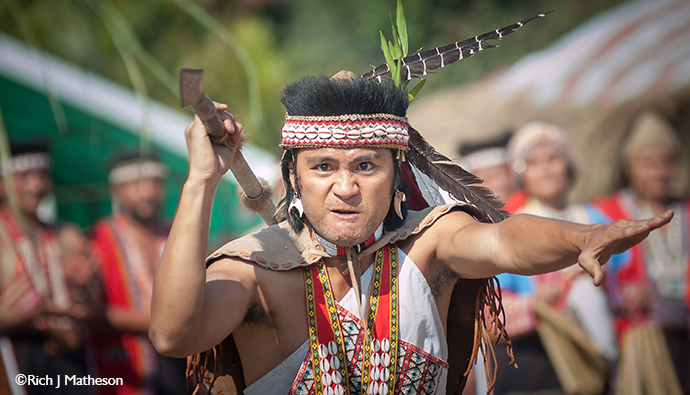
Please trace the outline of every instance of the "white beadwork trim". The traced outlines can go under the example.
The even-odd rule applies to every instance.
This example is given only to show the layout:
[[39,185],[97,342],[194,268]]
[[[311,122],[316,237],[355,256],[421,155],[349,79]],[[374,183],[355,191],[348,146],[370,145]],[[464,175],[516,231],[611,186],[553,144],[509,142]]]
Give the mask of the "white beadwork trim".
[[144,161],[137,159],[136,160],[124,162],[111,170],[109,174],[109,181],[111,185],[117,185],[126,182],[147,178],[158,178],[162,179],[167,177],[168,173],[168,168],[160,162],[154,161]]
[[34,153],[20,154],[11,158],[8,163],[9,172],[20,172],[39,169],[48,168],[50,165],[50,156],[44,152],[36,152]]
[[461,158],[460,165],[466,170],[472,172],[476,170],[508,163],[508,154],[506,148],[495,147],[478,150]]
[[408,129],[409,125],[407,118],[388,114],[348,114],[340,116],[286,116],[285,124],[282,130],[282,138],[281,147],[288,148],[322,146],[364,146],[407,149],[409,137]]

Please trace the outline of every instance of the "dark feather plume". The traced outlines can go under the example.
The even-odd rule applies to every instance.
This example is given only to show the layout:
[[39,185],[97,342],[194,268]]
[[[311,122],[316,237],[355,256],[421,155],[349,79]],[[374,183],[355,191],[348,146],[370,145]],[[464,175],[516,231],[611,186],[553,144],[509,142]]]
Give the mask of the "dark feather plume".
[[[427,75],[430,71],[442,68],[457,61],[470,57],[480,52],[485,49],[496,47],[487,42],[491,40],[499,39],[516,31],[525,24],[535,19],[541,18],[556,10],[552,10],[533,17],[525,19],[514,24],[461,41],[455,43],[425,51],[406,57],[402,59],[401,80],[404,81]],[[390,70],[387,64],[384,63],[373,70],[363,75],[362,80],[376,79],[380,82],[384,79],[391,79]]]
[[483,217],[478,219],[482,221],[495,223],[500,222],[508,216],[507,212],[501,209],[503,205],[488,188],[477,186],[482,180],[453,162],[447,157],[440,153],[422,137],[420,133],[413,128],[409,126],[409,149],[405,154],[412,164],[436,182],[440,187],[449,192],[451,196],[458,200],[472,204],[482,213]]

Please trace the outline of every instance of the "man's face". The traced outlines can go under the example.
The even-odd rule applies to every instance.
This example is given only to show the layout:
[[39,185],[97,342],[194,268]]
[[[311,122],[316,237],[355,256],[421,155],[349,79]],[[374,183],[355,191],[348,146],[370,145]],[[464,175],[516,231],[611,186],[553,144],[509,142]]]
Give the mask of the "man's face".
[[130,216],[137,220],[144,221],[148,221],[159,217],[162,207],[164,188],[162,180],[155,178],[143,178],[139,180],[125,182],[113,188],[113,195],[121,205],[124,211]]
[[[12,173],[12,177],[19,205],[26,216],[35,217],[38,207],[41,201],[52,189],[52,178],[47,168],[39,168],[30,170]],[[3,198],[7,196],[6,185],[3,185]]]
[[656,200],[662,200],[668,198],[671,193],[672,182],[677,169],[677,157],[675,153],[667,149],[661,148],[645,151],[631,158],[626,165],[626,172],[630,182],[631,186],[642,198]]
[[528,194],[540,200],[553,202],[565,198],[571,182],[569,172],[568,162],[558,150],[552,146],[547,144],[539,144],[530,150],[526,159],[526,167],[521,176],[524,186]]
[[392,189],[395,171],[393,157],[389,149],[360,148],[348,149],[336,148],[302,149],[297,156],[295,168],[300,188],[300,192],[305,214],[317,233],[329,241],[342,246],[353,246],[363,242],[371,236],[387,215],[392,197]]

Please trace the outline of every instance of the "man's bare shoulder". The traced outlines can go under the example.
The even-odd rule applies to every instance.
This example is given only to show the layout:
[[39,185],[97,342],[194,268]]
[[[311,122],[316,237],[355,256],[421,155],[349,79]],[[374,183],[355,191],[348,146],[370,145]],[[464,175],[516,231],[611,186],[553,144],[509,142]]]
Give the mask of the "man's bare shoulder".
[[[457,205],[449,205],[447,210],[441,215],[434,216],[432,222],[427,226],[422,228],[418,235],[416,235],[416,239],[442,238],[462,229],[468,225],[475,224],[478,222],[472,215],[472,211],[467,206]],[[424,222],[429,221],[432,212]]]
[[211,262],[206,271],[207,281],[222,280],[238,280],[242,279],[247,280],[255,279],[254,270],[254,263],[236,257],[228,256],[221,256]]
[[471,206],[459,204],[452,204],[430,208],[420,212],[413,212],[412,218],[404,225],[408,228],[413,227],[415,228],[407,238],[399,242],[399,245],[406,251],[412,252],[413,255],[417,255],[412,251],[418,251],[423,256],[428,258],[434,255],[437,247],[440,242],[465,226],[477,222],[472,216],[473,210]]
[[428,233],[437,234],[448,234],[448,232],[458,231],[468,225],[479,223],[471,214],[466,211],[461,210],[460,206],[447,214],[439,218],[430,228]]
[[232,256],[222,256],[213,260],[206,270],[206,279],[207,283],[218,281],[228,281],[241,284],[246,289],[254,292],[259,288],[269,292],[271,288],[277,284],[285,285],[296,277],[301,287],[302,276],[302,270],[272,270],[251,260],[244,259]]

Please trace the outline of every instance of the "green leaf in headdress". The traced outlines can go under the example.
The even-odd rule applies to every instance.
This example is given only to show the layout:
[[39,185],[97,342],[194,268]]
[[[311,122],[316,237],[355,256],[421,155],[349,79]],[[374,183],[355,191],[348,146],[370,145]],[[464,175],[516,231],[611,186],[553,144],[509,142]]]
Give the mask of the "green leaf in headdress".
[[408,39],[406,23],[403,10],[402,1],[398,0],[396,10],[396,17],[395,24],[391,17],[392,37],[392,42],[387,40],[380,30],[381,42],[381,46],[386,63],[391,71],[392,78],[396,86],[401,86],[402,83],[400,74],[402,59],[407,56],[408,50]]

